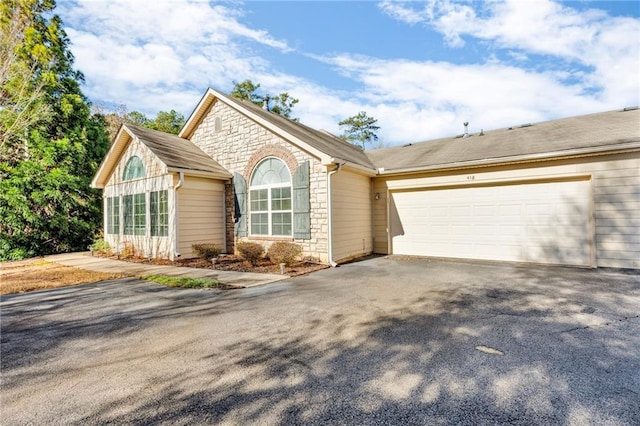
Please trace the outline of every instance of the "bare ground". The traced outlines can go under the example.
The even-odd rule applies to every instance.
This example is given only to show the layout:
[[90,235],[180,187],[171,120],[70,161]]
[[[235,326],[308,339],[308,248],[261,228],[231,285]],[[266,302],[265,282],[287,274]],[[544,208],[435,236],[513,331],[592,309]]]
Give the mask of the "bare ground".
[[72,267],[59,265],[55,263],[45,261],[41,258],[34,258],[25,260],[12,262],[4,262],[0,263],[0,295],[8,294],[21,293],[30,291],[62,287],[95,282],[125,277],[127,275],[121,274],[105,273],[88,271]]

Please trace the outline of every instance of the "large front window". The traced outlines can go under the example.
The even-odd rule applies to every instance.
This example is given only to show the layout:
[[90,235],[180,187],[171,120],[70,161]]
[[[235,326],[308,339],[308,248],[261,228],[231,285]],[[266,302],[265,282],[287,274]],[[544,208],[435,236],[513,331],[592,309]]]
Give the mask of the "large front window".
[[146,193],[138,193],[140,194],[127,195],[123,196],[123,201],[124,235],[145,235],[146,229]]
[[276,158],[268,158],[259,163],[253,173],[250,183],[250,227],[252,235],[292,236],[292,202],[291,175],[285,163]]

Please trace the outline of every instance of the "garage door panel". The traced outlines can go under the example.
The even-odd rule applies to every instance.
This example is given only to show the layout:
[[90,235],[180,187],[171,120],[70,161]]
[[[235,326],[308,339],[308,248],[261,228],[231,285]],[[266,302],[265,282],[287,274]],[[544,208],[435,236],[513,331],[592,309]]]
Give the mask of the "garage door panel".
[[[593,241],[590,220],[591,191],[589,181],[553,182],[453,189],[395,192],[391,194],[393,201],[390,205],[398,219],[398,223],[392,226],[392,252],[397,254],[552,263],[556,264],[591,265],[590,250]],[[396,227],[403,231],[397,232]]]

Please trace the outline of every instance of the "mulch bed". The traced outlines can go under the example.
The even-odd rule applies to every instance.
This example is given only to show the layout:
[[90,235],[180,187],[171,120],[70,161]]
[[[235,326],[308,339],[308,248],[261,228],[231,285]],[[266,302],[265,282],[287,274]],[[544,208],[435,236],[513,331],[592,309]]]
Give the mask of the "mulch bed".
[[[239,256],[233,255],[221,255],[216,262],[215,269],[225,271],[248,272],[280,274],[280,266],[272,263],[268,258],[260,259],[256,265],[252,265]],[[212,269],[212,265],[211,261],[198,258],[170,260],[166,259],[151,259],[135,257],[124,259],[118,259],[133,262],[160,265],[166,265],[195,268]],[[295,264],[285,267],[285,274],[290,277],[303,275],[329,267],[330,266],[310,261],[302,261]]]

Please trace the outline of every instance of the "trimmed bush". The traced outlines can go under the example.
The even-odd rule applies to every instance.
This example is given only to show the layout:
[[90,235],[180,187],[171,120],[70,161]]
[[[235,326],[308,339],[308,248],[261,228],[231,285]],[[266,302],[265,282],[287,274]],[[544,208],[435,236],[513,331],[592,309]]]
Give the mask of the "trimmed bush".
[[285,263],[286,265],[290,265],[296,262],[299,258],[302,253],[302,248],[298,245],[293,243],[287,242],[274,242],[271,246],[268,251],[267,255],[273,264],[278,264]]
[[260,258],[264,255],[264,250],[263,246],[257,243],[249,242],[241,242],[237,244],[237,250],[244,259],[248,261],[255,266]]
[[212,260],[210,259],[216,258],[222,253],[222,249],[218,247],[214,244],[206,243],[200,244],[193,244],[192,249],[196,254],[200,258],[207,260]]

